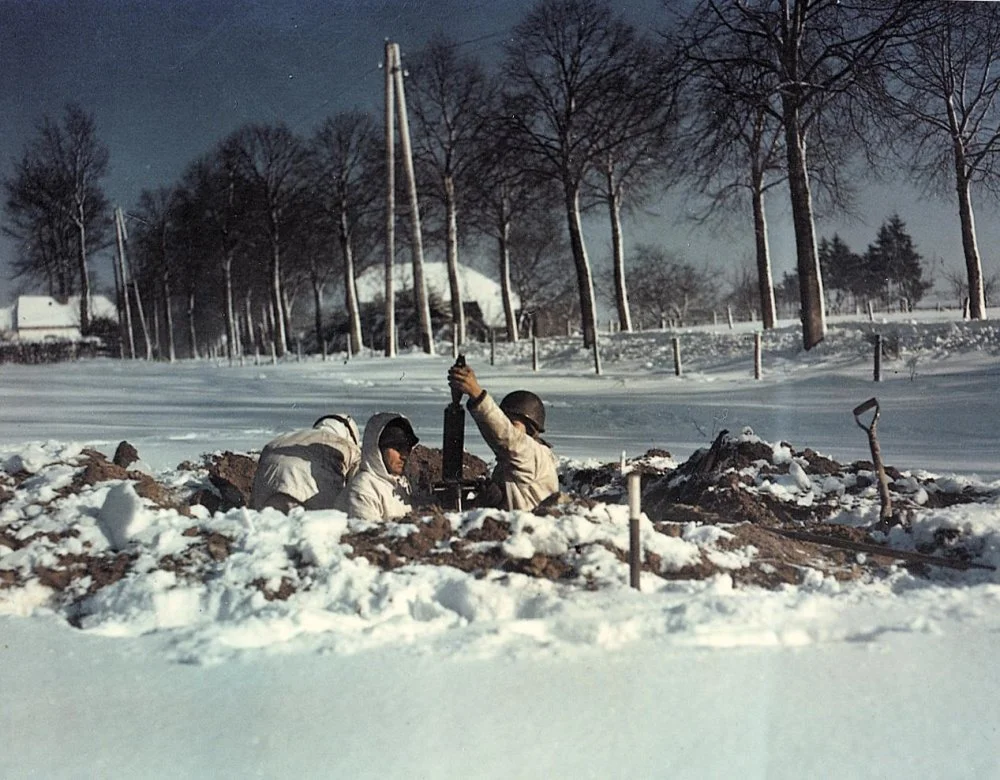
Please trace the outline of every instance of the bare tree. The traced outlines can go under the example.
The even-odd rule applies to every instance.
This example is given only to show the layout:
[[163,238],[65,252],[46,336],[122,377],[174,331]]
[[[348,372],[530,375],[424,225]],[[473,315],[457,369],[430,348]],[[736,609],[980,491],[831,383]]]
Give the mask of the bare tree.
[[714,303],[715,289],[715,277],[712,271],[705,269],[696,269],[676,254],[654,245],[640,244],[636,248],[626,273],[629,288],[632,292],[631,303],[634,312],[641,321],[668,321],[679,328],[686,324],[693,310],[709,310]]
[[608,118],[603,129],[604,148],[599,160],[593,189],[607,207],[611,231],[614,301],[621,331],[631,332],[632,324],[625,262],[622,211],[642,204],[653,192],[662,193],[662,185],[668,182],[666,175],[670,164],[678,155],[673,144],[676,118],[676,93],[679,71],[668,59],[665,50],[637,37],[616,58],[616,82],[607,89],[602,114]]
[[480,107],[491,102],[488,92],[492,87],[476,58],[458,55],[456,42],[442,36],[432,40],[424,51],[409,64],[410,82],[409,104],[413,117],[414,132],[413,143],[415,162],[433,186],[427,189],[442,206],[453,326],[457,331],[457,342],[460,346],[466,340],[464,311],[458,270],[459,240],[459,201],[476,163],[475,149],[483,141],[487,118]]
[[34,252],[35,259],[58,263],[50,253],[60,249],[60,226],[71,225],[76,234],[74,247],[80,296],[80,326],[83,333],[89,332],[90,300],[89,255],[95,249],[105,246],[111,223],[109,205],[98,181],[106,175],[110,156],[108,149],[98,138],[94,118],[77,104],[71,103],[65,107],[61,124],[45,117],[39,125],[37,134],[16,166],[14,175],[5,181],[8,198],[5,204],[8,216],[13,218],[7,227],[21,241],[45,241]]
[[[721,37],[713,25],[704,26],[707,17],[696,16],[680,31],[678,43],[684,67],[685,110],[684,145],[690,151],[681,160],[682,172],[708,200],[706,211],[696,216],[699,222],[730,215],[734,206],[739,206],[749,194],[752,212],[758,289],[763,328],[774,328],[776,319],[774,290],[768,241],[765,196],[772,189],[785,182],[780,107],[772,77],[756,64],[753,37],[734,30]],[[703,45],[704,39],[715,35],[719,38],[711,48]]]
[[281,258],[283,245],[287,238],[284,231],[304,193],[305,183],[304,169],[306,154],[303,143],[284,124],[270,125],[253,124],[240,129],[227,139],[225,146],[233,154],[238,172],[247,182],[253,193],[252,201],[262,217],[269,243],[271,305],[274,313],[274,334],[275,348],[279,357],[286,354],[288,341],[286,312],[282,284]]
[[910,19],[904,44],[897,48],[888,66],[891,116],[904,124],[912,168],[929,189],[954,188],[957,198],[971,319],[985,318],[986,295],[971,193],[976,185],[995,196],[1000,192],[997,159],[1000,147],[1000,18],[991,4],[969,3],[924,3]]
[[381,176],[376,173],[380,148],[377,128],[373,118],[367,113],[353,111],[336,115],[323,123],[312,139],[311,150],[315,163],[312,174],[314,190],[317,194],[319,205],[335,223],[343,266],[344,304],[348,319],[348,329],[352,352],[357,352],[363,345],[360,311],[356,284],[355,241],[357,232],[367,218],[372,218],[377,199],[381,191],[376,185],[382,184]]
[[[707,34],[702,38],[703,58],[740,65],[751,56],[755,77],[764,78],[775,90],[783,128],[785,161],[796,244],[796,255],[802,314],[804,348],[810,349],[825,337],[826,319],[814,224],[814,209],[807,149],[809,138],[815,134],[823,106],[836,100],[839,110],[852,116],[852,102],[860,93],[858,87],[875,72],[888,44],[905,19],[903,0],[879,0],[873,3],[856,0],[703,0],[691,14],[705,17]],[[747,41],[748,51],[732,52],[731,45],[734,35]]]
[[156,298],[162,306],[165,328],[166,350],[162,350],[162,345],[158,342],[157,347],[161,355],[165,352],[170,363],[176,360],[172,298],[172,274],[175,269],[174,222],[179,194],[177,187],[160,187],[154,190],[144,190],[140,195],[138,206],[129,216],[134,226],[132,244],[141,264],[156,281],[158,290]]
[[592,346],[596,331],[596,311],[592,273],[581,226],[581,192],[586,176],[605,158],[607,133],[615,119],[607,114],[608,95],[619,83],[619,69],[634,40],[634,29],[614,16],[608,3],[603,0],[541,0],[515,28],[506,49],[505,77],[514,99],[511,121],[519,136],[528,162],[539,173],[560,182],[577,280],[584,346]]
[[513,264],[512,254],[517,238],[531,231],[530,227],[518,228],[519,223],[528,222],[536,215],[549,213],[559,205],[560,197],[550,180],[542,178],[523,166],[523,154],[508,118],[511,112],[505,97],[498,89],[486,90],[490,100],[481,109],[489,116],[484,138],[477,147],[474,167],[468,186],[468,211],[470,222],[477,231],[495,241],[497,248],[497,272],[500,283],[507,341],[517,341],[520,336],[514,303]]

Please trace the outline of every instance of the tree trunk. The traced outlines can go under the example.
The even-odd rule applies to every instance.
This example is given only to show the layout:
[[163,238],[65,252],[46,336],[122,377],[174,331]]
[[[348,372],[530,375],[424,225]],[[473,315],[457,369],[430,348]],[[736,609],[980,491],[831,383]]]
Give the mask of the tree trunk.
[[[340,218],[340,237],[342,252],[344,260],[344,276],[345,308],[348,318],[348,335],[351,347],[350,354],[357,354],[363,346],[363,338],[361,326],[360,309],[357,292],[352,240],[348,219],[346,203],[342,203]],[[387,283],[387,293],[390,287]]]
[[394,283],[395,226],[395,171],[394,148],[394,85],[395,71],[398,67],[394,44],[387,41],[385,49],[385,133],[387,190],[386,195],[386,231],[384,273],[385,322],[384,353],[386,357],[396,357]]
[[785,94],[783,98],[783,108],[788,168],[788,178],[796,246],[797,267],[799,278],[804,349],[809,350],[825,338],[826,328],[825,305],[815,237],[811,198],[806,161],[805,139],[802,134],[798,109],[794,101],[794,96]]
[[579,185],[566,183],[564,193],[571,247],[576,271],[581,309],[581,325],[585,348],[591,348],[594,342],[596,331],[596,311],[592,275],[583,237],[579,201]]
[[227,247],[223,261],[223,275],[225,310],[227,345],[227,356],[231,361],[236,356],[239,344],[239,336],[236,323],[233,294],[232,267],[234,258],[232,249]]
[[193,359],[198,359],[199,355],[197,343],[197,336],[195,322],[195,291],[192,287],[188,292],[187,301],[187,309],[188,329],[190,354]]
[[762,325],[765,330],[774,329],[776,322],[776,310],[768,242],[763,187],[759,176],[755,174],[755,180],[752,193],[755,242],[758,283],[761,311]]
[[466,342],[466,327],[460,282],[459,278],[458,257],[457,205],[455,195],[454,180],[452,176],[446,176],[444,181],[447,230],[447,241],[446,256],[451,299],[452,324],[456,332],[455,342],[459,347]]
[[176,359],[176,353],[174,335],[174,327],[171,302],[171,294],[169,277],[169,273],[165,267],[161,277],[161,283],[164,311],[164,320],[166,332],[167,346],[167,354],[169,362],[173,363]]
[[159,295],[154,288],[152,304],[151,308],[153,321],[152,337],[154,346],[154,358],[158,360],[162,354],[162,332],[159,302]]
[[962,152],[956,143],[956,157],[957,189],[962,238],[963,252],[965,257],[968,279],[969,301],[969,319],[977,320],[986,318],[985,295],[981,259],[978,247],[970,189]]
[[271,295],[274,317],[273,339],[278,357],[282,357],[286,354],[287,342],[282,291],[280,246],[277,215],[272,212],[271,217]]
[[504,218],[499,233],[498,243],[500,268],[499,269],[502,299],[507,337],[509,342],[518,342],[518,331],[512,299],[510,272],[510,257],[509,238],[510,226],[509,219]]
[[[404,90],[401,70],[397,67],[395,71],[395,89],[399,126],[401,153],[406,176],[410,207],[412,260],[415,306],[419,323],[423,351],[431,355],[435,354],[426,282],[424,275],[422,239],[420,215],[412,156]],[[395,62],[399,62],[397,45],[393,44],[394,48]]]
[[321,349],[323,341],[322,291],[322,285],[316,273],[312,273],[311,277],[314,307],[314,324],[317,348]]
[[613,262],[613,271],[615,286],[615,296],[620,328],[622,332],[632,332],[632,325],[624,266],[624,252],[621,225],[621,197],[615,183],[613,166],[610,162],[606,169],[607,195],[612,236]]

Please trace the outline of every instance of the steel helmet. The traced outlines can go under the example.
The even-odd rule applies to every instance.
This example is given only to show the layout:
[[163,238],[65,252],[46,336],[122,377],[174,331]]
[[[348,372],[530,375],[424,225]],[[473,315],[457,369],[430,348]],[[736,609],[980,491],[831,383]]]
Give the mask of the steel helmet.
[[535,394],[529,391],[519,390],[507,394],[500,403],[501,410],[509,417],[520,417],[525,419],[533,425],[538,433],[544,432],[545,410],[542,400]]

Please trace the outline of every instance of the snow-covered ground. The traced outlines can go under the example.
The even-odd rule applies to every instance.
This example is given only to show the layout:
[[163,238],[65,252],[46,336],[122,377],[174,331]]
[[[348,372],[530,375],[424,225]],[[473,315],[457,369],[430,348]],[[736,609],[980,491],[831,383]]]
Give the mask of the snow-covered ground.
[[[673,538],[642,524],[645,553],[659,556],[660,572],[645,571],[641,594],[627,588],[628,570],[611,551],[627,544],[627,508],[600,503],[553,518],[492,512],[510,525],[509,556],[577,554],[578,577],[557,581],[502,571],[478,577],[452,567],[409,565],[388,572],[349,554],[341,538],[365,529],[338,513],[179,512],[151,506],[126,483],[74,484],[87,446],[111,454],[121,439],[132,443],[158,481],[181,488],[194,472],[177,466],[216,450],[254,451],[278,432],[307,425],[324,412],[347,411],[360,420],[385,408],[407,413],[425,444],[439,447],[450,353],[243,366],[205,361],[172,365],[95,361],[68,365],[0,367],[0,468],[21,475],[0,510],[0,530],[17,528],[16,550],[0,542],[0,576],[19,577],[17,587],[0,587],[1,777],[610,777],[1000,777],[1000,683],[993,672],[1000,621],[1000,580],[996,572],[933,570],[920,577],[901,567],[846,582],[814,570],[799,584],[770,589],[734,586],[734,573],[757,554],[751,547],[729,549],[717,528],[689,525]],[[876,394],[883,458],[902,472],[917,506],[913,536],[952,528],[970,540],[977,562],[1000,565],[1000,326],[928,314],[876,322],[834,321],[827,340],[806,354],[793,323],[764,335],[764,377],[753,380],[752,325],[602,337],[603,376],[594,376],[590,354],[571,337],[540,341],[540,371],[531,373],[531,344],[500,345],[491,367],[488,345],[469,345],[466,356],[494,395],[525,386],[543,395],[549,409],[548,436],[567,471],[665,448],[679,464],[725,429],[774,444],[775,462],[807,447],[844,463],[869,458],[868,445],[850,410]],[[113,547],[135,556],[129,575],[101,589],[85,578],[58,594],[31,574],[87,551],[110,555]],[[804,506],[852,488],[841,479],[812,479],[794,464],[789,475],[758,486]],[[837,521],[863,525],[878,515],[874,486],[841,511]],[[871,334],[877,331],[899,352],[883,366],[884,382],[873,384]],[[981,501],[931,508],[921,484],[953,494],[973,489]],[[447,516],[456,539],[479,529],[491,513],[476,510]],[[669,577],[702,554],[721,571],[702,580]],[[671,339],[681,338],[684,375],[675,377]],[[485,459],[489,454],[470,425],[466,446]],[[225,555],[211,555],[210,539],[226,539]],[[288,579],[293,592],[288,599],[270,598]]]

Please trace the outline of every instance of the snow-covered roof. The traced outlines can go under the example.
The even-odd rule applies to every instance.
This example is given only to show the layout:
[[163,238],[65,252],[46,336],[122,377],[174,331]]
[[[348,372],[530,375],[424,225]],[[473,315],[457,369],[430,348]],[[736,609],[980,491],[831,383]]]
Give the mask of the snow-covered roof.
[[[484,320],[488,325],[499,325],[503,323],[503,310],[500,284],[482,273],[470,267],[459,264],[459,276],[463,302],[477,302],[483,314]],[[359,299],[363,303],[369,303],[383,296],[385,280],[384,266],[378,265],[365,271],[356,279]],[[433,290],[447,302],[451,299],[446,262],[424,262],[424,275],[429,290]],[[406,289],[412,289],[412,263],[396,263],[394,270],[394,279],[397,292]],[[518,296],[513,295],[513,304],[516,310],[520,304]]]
[[18,297],[16,305],[16,326],[19,331],[40,328],[50,329],[55,328],[77,328],[79,324],[79,310],[71,308],[69,304],[60,303],[50,296],[24,295]]
[[[70,296],[64,304],[49,296],[35,295],[20,295],[15,304],[17,330],[46,329],[74,329],[79,327],[79,296]],[[116,306],[107,296],[91,296],[91,315],[95,317],[107,317],[117,320]]]

